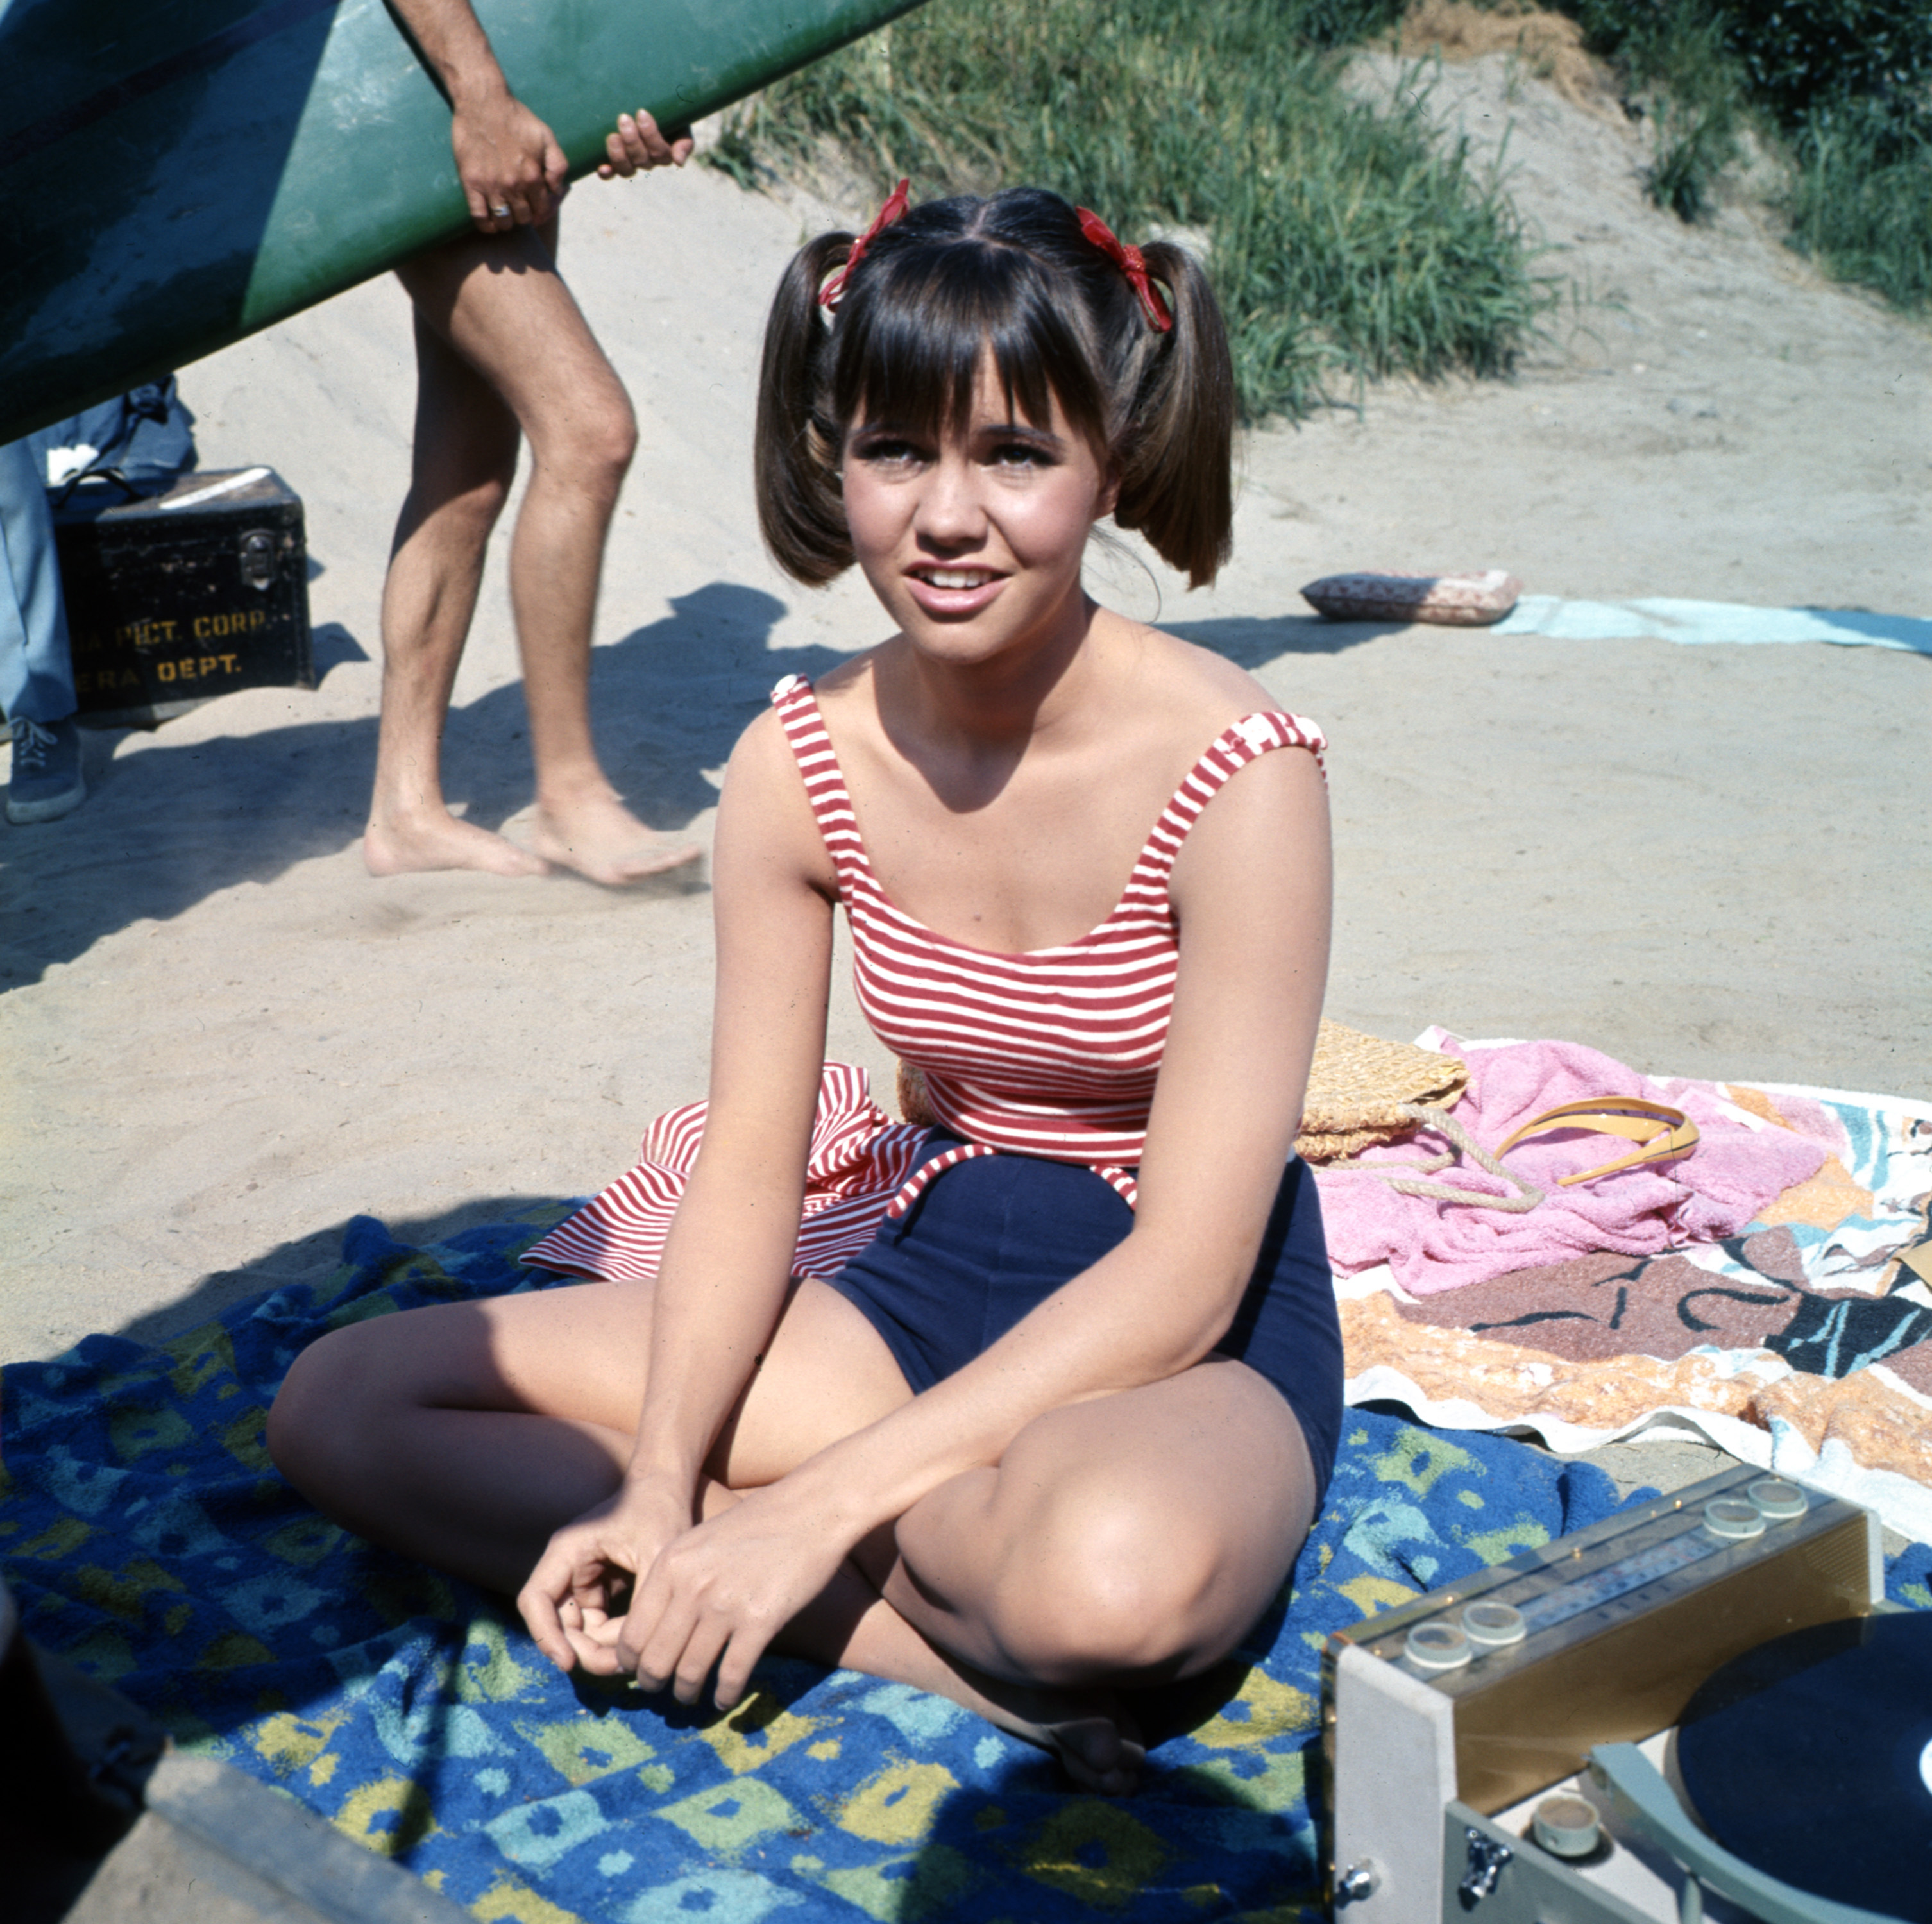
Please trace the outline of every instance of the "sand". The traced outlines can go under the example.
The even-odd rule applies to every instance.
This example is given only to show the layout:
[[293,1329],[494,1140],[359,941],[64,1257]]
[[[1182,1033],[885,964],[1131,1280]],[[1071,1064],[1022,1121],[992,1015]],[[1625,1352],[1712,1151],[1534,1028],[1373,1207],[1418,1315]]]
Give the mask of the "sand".
[[[1932,614],[1927,331],[1820,280],[1742,210],[1691,231],[1642,202],[1640,137],[1496,56],[1442,75],[1432,107],[1492,146],[1507,123],[1512,190],[1570,294],[1514,382],[1371,391],[1351,410],[1249,439],[1234,562],[1213,592],[1189,595],[1162,569],[1097,556],[1096,592],[1229,655],[1330,732],[1340,895],[1330,1013],[1376,1032],[1572,1037],[1648,1069],[1932,1095],[1932,880],[1927,857],[1932,659],[1871,649],[1593,644],[1316,622],[1296,591],[1338,568],[1508,566],[1534,592],[1601,599],[1652,595]],[[620,896],[571,879],[368,878],[358,846],[378,709],[376,604],[392,521],[405,486],[412,398],[406,303],[380,280],[183,371],[206,467],[272,463],[307,504],[320,688],[230,696],[153,733],[92,737],[89,802],[64,823],[0,832],[7,913],[0,974],[7,1252],[0,1287],[0,1359],[51,1356],[92,1330],[164,1335],[250,1292],[326,1272],[355,1212],[424,1240],[526,1200],[586,1192],[625,1167],[650,1115],[703,1092],[710,946],[708,896],[667,886]],[[644,439],[613,538],[597,637],[596,699],[607,761],[641,814],[704,837],[730,742],[781,673],[816,671],[882,631],[862,586],[807,594],[776,574],[756,544],[748,465],[757,342],[769,289],[819,209],[755,196],[700,169],[577,192],[566,213],[565,271],[637,400]],[[530,789],[513,637],[494,562],[448,729],[448,787],[472,818],[519,833]],[[832,1016],[832,1050],[884,1068],[842,990]]]

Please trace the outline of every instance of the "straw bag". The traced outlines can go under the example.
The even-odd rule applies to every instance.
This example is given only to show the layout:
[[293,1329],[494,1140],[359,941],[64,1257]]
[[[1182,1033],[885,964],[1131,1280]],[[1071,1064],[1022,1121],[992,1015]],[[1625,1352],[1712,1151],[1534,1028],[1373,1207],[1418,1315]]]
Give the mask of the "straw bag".
[[1408,1044],[1388,1041],[1325,1019],[1320,1024],[1296,1148],[1304,1160],[1318,1164],[1357,1155],[1365,1149],[1408,1138],[1426,1117],[1417,1110],[1446,1110],[1458,1100],[1468,1084],[1468,1068],[1460,1059]]
[[939,1120],[931,1104],[922,1071],[904,1059],[896,1059],[896,1099],[902,1118],[908,1123],[926,1128],[939,1126]]

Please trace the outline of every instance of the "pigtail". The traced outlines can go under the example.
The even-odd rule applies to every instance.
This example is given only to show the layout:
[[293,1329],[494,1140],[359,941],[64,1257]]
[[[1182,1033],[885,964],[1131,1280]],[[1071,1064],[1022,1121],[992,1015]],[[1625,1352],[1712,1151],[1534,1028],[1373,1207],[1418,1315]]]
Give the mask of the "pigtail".
[[1142,249],[1148,268],[1166,291],[1174,325],[1164,334],[1148,328],[1130,423],[1120,445],[1120,487],[1114,518],[1121,527],[1139,530],[1168,564],[1187,573],[1191,587],[1210,583],[1232,550],[1232,446],[1236,411],[1232,364],[1223,319],[1205,273],[1190,253],[1171,243],[1156,241]]
[[846,233],[819,236],[794,256],[782,278],[770,313],[764,337],[754,435],[754,483],[760,532],[773,559],[789,575],[811,586],[823,585],[845,570],[854,560],[839,484],[840,430],[825,412],[825,356],[832,351],[818,299],[820,283],[849,251],[854,237]]

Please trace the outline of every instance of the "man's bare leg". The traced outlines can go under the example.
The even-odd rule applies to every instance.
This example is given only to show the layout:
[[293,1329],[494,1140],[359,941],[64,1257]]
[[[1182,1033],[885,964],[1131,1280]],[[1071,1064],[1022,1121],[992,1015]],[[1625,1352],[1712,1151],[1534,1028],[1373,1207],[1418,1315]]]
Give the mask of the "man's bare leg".
[[[416,474],[386,596],[384,727],[364,858],[374,873],[457,866],[532,874],[554,861],[604,884],[622,884],[697,859],[695,846],[656,836],[625,808],[596,760],[587,709],[590,635],[605,535],[636,438],[628,397],[554,269],[552,229],[458,240],[412,261],[400,274],[416,306],[420,378]],[[435,752],[480,577],[483,549],[508,487],[518,426],[531,442],[533,466],[512,548],[512,586],[537,774],[536,853],[452,817],[442,801]]]
[[440,782],[440,745],[454,679],[476,602],[488,541],[508,493],[520,439],[515,418],[492,389],[418,313],[414,317],[418,389],[411,487],[399,517],[382,601],[383,680],[376,771],[364,847],[365,864],[374,875],[466,867],[510,876],[548,874],[547,862],[503,838],[451,815]]

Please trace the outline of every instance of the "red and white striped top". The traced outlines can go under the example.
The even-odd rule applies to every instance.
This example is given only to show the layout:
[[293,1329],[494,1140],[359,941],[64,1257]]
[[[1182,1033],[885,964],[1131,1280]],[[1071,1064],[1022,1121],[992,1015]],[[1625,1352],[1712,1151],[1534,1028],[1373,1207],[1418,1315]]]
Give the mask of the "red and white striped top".
[[[855,989],[862,1008],[885,1046],[922,1071],[933,1113],[963,1144],[916,1168],[924,1131],[890,1121],[871,1102],[862,1071],[829,1064],[822,1086],[794,1274],[826,1274],[862,1249],[885,1214],[902,1214],[932,1175],[968,1157],[1007,1151],[1092,1167],[1132,1204],[1154,1085],[1164,1047],[1178,962],[1178,925],[1168,891],[1173,863],[1193,823],[1231,775],[1261,754],[1289,746],[1320,754],[1326,743],[1315,724],[1282,712],[1252,713],[1231,724],[1201,755],[1154,825],[1114,908],[1098,926],[1072,943],[1016,955],[981,951],[930,930],[894,906],[872,872],[845,781],[809,684],[794,675],[772,694],[832,861],[854,938]],[[660,1118],[645,1140],[644,1161],[524,1256],[527,1263],[610,1278],[652,1275],[702,1131],[704,1104]]]

